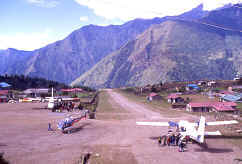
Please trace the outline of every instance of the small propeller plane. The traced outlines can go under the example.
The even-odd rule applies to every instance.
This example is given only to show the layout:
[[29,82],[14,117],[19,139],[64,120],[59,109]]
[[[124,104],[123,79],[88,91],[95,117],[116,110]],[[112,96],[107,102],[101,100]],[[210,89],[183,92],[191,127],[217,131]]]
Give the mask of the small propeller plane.
[[196,123],[193,123],[185,120],[181,120],[178,122],[171,122],[173,121],[165,122],[136,122],[137,125],[141,125],[158,126],[176,127],[178,128],[181,135],[181,138],[188,136],[193,140],[201,144],[204,143],[204,136],[211,135],[221,135],[220,131],[212,132],[206,132],[205,129],[206,126],[215,125],[221,125],[236,124],[239,122],[235,120],[228,121],[224,121],[208,122],[205,121],[205,117],[203,116],[201,116],[200,121]]
[[58,122],[57,127],[58,129],[62,131],[62,133],[65,133],[67,129],[68,134],[70,132],[69,127],[70,129],[73,125],[81,120],[85,120],[87,118],[87,114],[90,112],[87,110],[86,110],[81,113],[75,114],[78,116],[74,117],[73,115],[70,115],[64,119]]

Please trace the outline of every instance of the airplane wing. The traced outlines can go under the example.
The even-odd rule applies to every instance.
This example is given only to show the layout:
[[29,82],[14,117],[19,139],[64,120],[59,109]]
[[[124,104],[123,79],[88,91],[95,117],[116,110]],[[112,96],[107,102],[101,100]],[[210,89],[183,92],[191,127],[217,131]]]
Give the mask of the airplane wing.
[[136,122],[136,125],[141,125],[154,126],[169,126],[169,123],[167,122]]
[[219,132],[221,131],[218,131],[214,132],[205,132],[204,134],[205,136],[212,135],[223,135]]
[[210,122],[206,122],[206,125],[225,125],[232,124],[236,124],[239,122],[235,120],[230,120],[232,121],[222,121]]

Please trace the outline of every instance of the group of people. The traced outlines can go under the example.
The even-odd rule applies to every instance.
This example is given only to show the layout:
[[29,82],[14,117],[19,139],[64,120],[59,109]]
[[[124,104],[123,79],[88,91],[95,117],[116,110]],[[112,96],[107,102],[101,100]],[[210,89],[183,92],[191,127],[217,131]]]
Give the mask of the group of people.
[[72,102],[58,101],[57,101],[53,109],[51,110],[54,112],[57,110],[64,111],[62,110],[67,110],[68,112],[73,111],[75,105],[76,104]]
[[187,143],[188,139],[188,138],[183,136],[178,132],[174,132],[173,134],[172,130],[169,130],[167,135],[165,135],[161,137],[159,137],[159,141],[158,139],[159,144],[171,146],[177,146],[180,148],[178,149],[180,152],[184,152],[184,149]]

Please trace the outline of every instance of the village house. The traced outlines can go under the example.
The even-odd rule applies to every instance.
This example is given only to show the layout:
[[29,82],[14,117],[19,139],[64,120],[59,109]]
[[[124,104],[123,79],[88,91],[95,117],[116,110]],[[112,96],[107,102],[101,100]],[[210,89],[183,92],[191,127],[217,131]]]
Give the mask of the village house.
[[208,83],[207,81],[207,86],[211,87],[215,87],[216,86],[216,82],[214,81],[209,81]]
[[232,112],[239,111],[236,108],[237,104],[233,102],[195,102],[187,104],[186,111],[193,112]]
[[155,100],[161,100],[162,98],[159,94],[152,92],[151,92],[148,97],[148,98],[150,101]]
[[200,87],[196,84],[188,84],[186,87],[187,92],[188,91],[192,91],[197,90],[195,91],[200,90]]
[[207,82],[205,81],[199,81],[198,84],[200,86],[206,86],[207,84]]
[[9,91],[7,90],[0,90],[0,103],[8,102],[8,95]]
[[233,94],[228,94],[221,97],[220,100],[220,101],[225,102],[242,102],[242,93],[234,93],[236,94],[231,95]]
[[11,87],[11,85],[5,82],[0,82],[0,88],[6,88]]
[[175,103],[184,102],[184,100],[180,95],[176,93],[171,93],[173,94],[170,94],[167,98],[168,103],[174,104]]
[[23,94],[27,96],[34,97],[41,97],[42,95],[46,95],[44,96],[48,95],[49,89],[47,88],[29,88],[31,89],[27,89],[23,91]]

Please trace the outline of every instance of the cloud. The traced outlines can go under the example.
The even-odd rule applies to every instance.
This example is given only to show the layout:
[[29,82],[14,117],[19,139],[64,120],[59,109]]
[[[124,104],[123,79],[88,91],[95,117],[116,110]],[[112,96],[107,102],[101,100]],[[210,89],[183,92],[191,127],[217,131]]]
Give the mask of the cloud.
[[80,19],[81,22],[85,22],[89,20],[87,16],[81,16]]
[[60,2],[59,0],[27,0],[29,3],[39,6],[39,7],[50,8],[56,7]]
[[42,32],[28,33],[17,33],[10,35],[1,35],[0,33],[0,49],[15,48],[21,50],[32,50],[40,48],[57,40],[51,36],[52,31],[49,29],[47,29]]
[[123,1],[117,0],[74,0],[79,4],[83,6],[87,6],[88,8],[92,9],[95,14],[103,17],[107,19],[115,19],[117,18],[126,21],[131,20],[137,18],[149,18],[160,17],[170,15],[177,15],[190,10],[195,7],[202,3],[204,3],[206,9],[213,9],[220,6],[225,3],[230,3],[228,2],[237,3],[239,0],[170,0],[166,1],[160,0],[121,0]]

